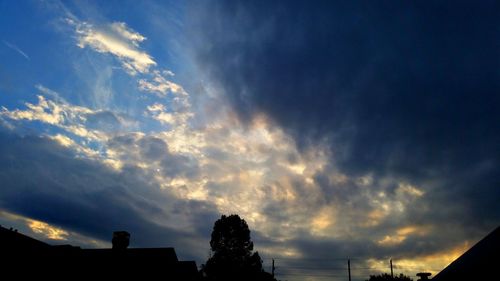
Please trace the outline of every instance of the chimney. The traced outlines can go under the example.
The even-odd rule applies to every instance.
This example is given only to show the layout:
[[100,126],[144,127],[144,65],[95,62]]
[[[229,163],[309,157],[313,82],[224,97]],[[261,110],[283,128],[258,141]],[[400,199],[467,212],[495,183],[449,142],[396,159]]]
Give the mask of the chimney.
[[113,231],[112,245],[112,249],[115,250],[125,250],[129,245],[130,238],[130,234],[128,232],[124,231],[115,231],[114,233]]
[[421,279],[416,280],[418,281],[431,280],[427,278],[431,276],[431,273],[422,272],[420,273],[415,274]]

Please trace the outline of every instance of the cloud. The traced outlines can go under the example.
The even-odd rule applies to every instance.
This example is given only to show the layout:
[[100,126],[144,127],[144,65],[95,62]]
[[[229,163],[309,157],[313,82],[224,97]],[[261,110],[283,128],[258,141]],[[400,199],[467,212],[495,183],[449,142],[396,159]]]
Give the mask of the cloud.
[[[175,74],[169,70],[156,68],[157,64],[151,55],[145,51],[141,50],[139,44],[147,39],[143,35],[131,29],[123,22],[118,22],[96,25],[81,21],[74,16],[66,18],[66,23],[75,28],[75,34],[80,48],[90,47],[90,49],[100,53],[109,53],[115,56],[121,63],[123,68],[129,75],[134,76],[140,72],[141,78],[137,80],[137,86],[140,91],[154,94],[158,97],[163,98],[171,98],[176,111],[180,111],[182,106],[185,110],[190,107],[189,96],[181,85],[175,82],[171,79]],[[95,104],[100,107],[109,108],[113,92],[109,84],[104,83],[112,78],[112,74],[111,67],[107,67],[105,72],[100,68],[97,82],[93,81],[95,83],[94,92]],[[166,95],[171,93],[171,97]],[[165,120],[164,117],[159,120]]]
[[26,109],[18,109],[10,110],[2,106],[0,113],[0,118],[6,127],[10,127],[12,131],[22,135],[33,133],[23,127],[31,122],[41,124],[41,128],[36,129],[41,130],[42,134],[57,142],[61,145],[73,149],[79,153],[81,157],[104,160],[109,166],[116,168],[121,168],[120,160],[108,158],[105,143],[116,135],[123,134],[134,130],[137,126],[137,121],[132,120],[130,116],[112,111],[106,110],[94,110],[87,107],[74,105],[69,103],[60,97],[59,93],[51,90],[41,85],[35,87],[48,96],[38,95],[38,103],[25,102]]
[[112,30],[121,35],[121,37],[128,40],[137,47],[139,46],[138,44],[146,39],[147,38],[138,33],[128,28],[124,22],[115,22],[110,25],[110,26]]
[[[219,111],[203,125],[192,127],[187,120],[180,119],[157,131],[124,131],[118,114],[111,111],[96,111],[64,102],[40,97],[37,104],[26,103],[27,109],[3,110],[3,117],[12,121],[36,121],[63,129],[63,132],[48,132],[46,137],[21,137],[13,135],[19,147],[9,147],[8,142],[0,143],[6,151],[13,151],[14,155],[4,155],[9,159],[23,153],[36,155],[42,159],[20,156],[19,161],[29,161],[35,165],[48,158],[65,168],[49,167],[52,172],[36,181],[47,182],[48,194],[35,192],[36,199],[9,190],[2,193],[13,203],[2,208],[42,222],[69,233],[67,240],[74,241],[75,233],[104,241],[104,230],[88,222],[81,226],[59,223],[65,217],[56,213],[27,213],[13,207],[29,201],[48,201],[57,209],[74,208],[68,214],[83,212],[92,212],[81,206],[81,194],[61,188],[61,183],[73,186],[80,192],[90,193],[96,204],[119,205],[105,217],[108,225],[121,225],[127,223],[128,219],[118,220],[119,213],[125,213],[131,220],[142,220],[141,214],[150,219],[146,225],[127,224],[127,228],[141,233],[151,226],[146,235],[189,230],[193,238],[181,241],[199,262],[203,261],[205,254],[198,251],[202,233],[208,235],[217,213],[238,213],[248,221],[259,249],[266,256],[304,258],[322,255],[311,243],[323,241],[324,247],[341,255],[355,255],[364,260],[381,259],[393,255],[404,259],[435,254],[437,250],[453,248],[471,234],[458,231],[460,224],[447,222],[447,227],[455,234],[451,240],[447,231],[436,231],[448,212],[456,212],[453,206],[438,210],[426,201],[430,183],[418,185],[406,179],[372,173],[356,176],[346,174],[332,162],[328,142],[301,149],[293,138],[264,115],[255,116],[251,123],[245,125],[220,102]],[[147,107],[148,117],[155,119],[166,113],[179,117],[182,112],[171,111],[169,104],[155,103]],[[78,139],[71,128],[78,128],[102,137],[94,139],[93,144]],[[179,203],[184,208],[202,208],[196,213],[177,213],[173,211]],[[33,171],[27,164],[19,163],[25,170],[35,175],[42,171]],[[195,224],[201,217],[211,218],[200,225]],[[16,179],[14,171],[8,170],[5,175]],[[164,220],[176,220],[179,225],[171,225]],[[280,245],[287,245],[287,251],[280,251]],[[52,198],[66,193],[65,199]],[[429,211],[437,215],[429,220]],[[122,207],[121,200],[131,203]],[[158,228],[158,223],[170,230]],[[28,188],[31,184],[18,182]],[[52,96],[56,99],[58,94],[53,91]],[[63,177],[71,175],[71,180]]]
[[127,72],[132,75],[138,73],[147,73],[151,67],[157,64],[149,54],[139,49],[139,43],[147,38],[127,27],[125,23],[121,22],[116,22],[106,25],[97,27],[85,22],[80,22],[73,19],[68,19],[67,22],[71,25],[75,26],[78,45],[81,48],[89,47],[98,52],[103,53],[110,53],[118,58]]
[[[408,16],[384,18],[385,9],[372,4],[365,7],[358,3],[343,5],[328,3],[309,5],[297,3],[284,6],[278,3],[223,3],[196,9],[200,13],[193,17],[193,28],[200,27],[193,43],[200,42],[193,47],[201,66],[221,87],[241,118],[248,119],[254,114],[263,112],[293,133],[298,142],[305,144],[316,139],[331,138],[333,147],[337,147],[337,161],[342,163],[342,168],[354,172],[376,169],[381,173],[397,170],[408,175],[424,174],[428,166],[441,167],[472,161],[477,162],[486,157],[481,151],[480,147],[488,146],[491,152],[497,143],[498,135],[489,129],[500,117],[491,105],[498,102],[498,96],[493,94],[499,86],[495,78],[496,64],[488,57],[495,57],[494,30],[487,23],[493,20],[491,12],[484,20],[479,20],[471,14],[465,15],[463,11],[471,8],[478,13],[490,9],[461,3],[454,6],[447,17],[433,16],[431,21],[419,22],[425,13],[438,14],[438,4],[415,5],[407,3],[393,4],[392,8]],[[208,20],[214,14],[222,15],[218,21]],[[465,36],[459,31],[467,27]]]
[[78,245],[87,248],[99,248],[108,247],[110,241],[103,241],[87,236],[85,236],[75,232],[65,230],[59,227],[56,227],[43,221],[37,220],[2,210],[0,210],[0,221],[2,222],[2,226],[16,229],[21,233],[52,244],[70,243],[74,245]]
[[5,45],[11,49],[15,51],[29,61],[30,61],[30,57],[23,51],[18,47],[15,45],[4,40],[2,40]]
[[[500,209],[493,199],[499,197],[500,135],[494,128],[500,121],[500,112],[492,105],[500,103],[497,59],[495,16],[491,11],[499,8],[492,2],[480,7],[463,1],[449,7],[445,16],[440,3],[400,3],[386,5],[352,2],[339,4],[325,1],[311,5],[297,1],[288,3],[266,2],[223,1],[216,3],[191,5],[188,25],[192,32],[191,49],[204,79],[218,90],[231,104],[239,120],[245,124],[252,124],[257,116],[263,116],[293,139],[299,156],[308,150],[323,151],[323,166],[308,176],[300,175],[301,165],[289,163],[291,169],[300,173],[294,177],[290,174],[268,185],[267,194],[276,196],[271,204],[260,203],[266,222],[261,243],[278,235],[270,225],[295,235],[282,236],[291,244],[302,236],[296,247],[290,246],[298,256],[312,257],[334,252],[344,255],[359,255],[366,260],[371,255],[389,256],[399,254],[424,264],[424,260],[419,258],[440,250],[447,251],[468,240],[478,239],[496,226],[500,217]],[[397,231],[409,226],[409,221],[431,231],[399,235]],[[399,16],[387,17],[388,10]],[[304,223],[310,227],[308,231],[300,227]]]
[[40,233],[44,235],[49,239],[58,240],[66,240],[68,235],[68,233],[60,228],[52,227],[49,225],[43,222],[33,220],[29,220],[29,227],[36,233]]
[[161,123],[179,126],[185,126],[194,115],[192,112],[188,111],[190,105],[187,101],[183,102],[181,100],[183,99],[174,99],[172,103],[176,110],[168,110],[163,104],[157,103],[147,107],[146,115],[150,116]]
[[[134,77],[126,85],[137,83],[139,90],[155,95],[141,95],[141,101],[120,95],[120,102],[134,104],[137,121],[113,108],[102,110],[66,101],[55,92],[40,85],[38,101],[25,103],[21,109],[2,109],[0,121],[12,128],[0,134],[1,181],[7,186],[0,193],[0,207],[13,213],[43,223],[39,229],[59,229],[68,233],[67,239],[72,244],[76,233],[97,241],[109,241],[110,232],[119,228],[131,231],[134,245],[162,246],[166,242],[202,262],[206,259],[210,230],[219,213],[239,213],[249,222],[257,249],[266,257],[289,258],[281,263],[286,274],[285,266],[311,265],[310,259],[355,258],[366,267],[380,267],[379,263],[393,257],[422,269],[442,266],[437,259],[458,251],[465,241],[479,239],[496,222],[500,212],[495,200],[498,196],[498,136],[494,130],[496,96],[487,94],[497,86],[491,80],[490,63],[483,64],[484,75],[476,75],[478,55],[472,42],[464,42],[469,50],[455,49],[460,36],[483,27],[464,16],[467,26],[436,15],[425,21],[429,7],[418,4],[394,4],[395,17],[386,17],[386,10],[370,3],[366,9],[355,4],[318,3],[318,5],[267,3],[220,2],[192,9],[187,26],[194,36],[192,50],[202,79],[200,92],[188,93],[184,83],[170,81],[174,74],[157,65],[153,57],[139,47],[146,38],[123,23],[89,24],[72,17],[68,21],[75,30],[79,47],[113,55]],[[107,107],[111,101],[107,94],[98,105]],[[490,46],[479,36],[478,40],[488,53]],[[326,274],[328,265],[317,265]],[[192,107],[189,99],[195,95],[197,99]],[[403,5],[416,5],[412,10]]]
[[[381,259],[393,255],[404,259],[435,254],[439,250],[453,248],[471,234],[460,232],[457,225],[447,223],[448,231],[436,231],[440,218],[428,220],[429,205],[425,202],[428,188],[391,176],[383,178],[376,174],[368,174],[357,177],[344,173],[331,163],[328,146],[321,145],[300,149],[292,137],[264,116],[257,116],[248,124],[243,124],[227,108],[221,107],[217,117],[202,126],[193,127],[186,123],[176,123],[157,132],[127,131],[119,130],[99,140],[100,152],[93,156],[79,157],[80,150],[94,147],[69,134],[57,133],[46,137],[20,136],[3,133],[0,137],[0,146],[5,152],[0,161],[11,161],[4,175],[11,179],[24,178],[23,173],[30,173],[31,177],[6,184],[14,186],[2,192],[0,199],[3,208],[70,233],[67,241],[75,241],[73,232],[94,239],[106,241],[112,228],[124,228],[148,238],[138,238],[137,245],[161,244],[164,236],[202,263],[206,254],[199,245],[206,248],[211,225],[219,213],[239,213],[249,222],[258,250],[266,256],[297,258],[327,257],[334,250],[339,256],[354,255],[364,260]],[[90,111],[67,103],[44,99],[37,104],[26,104],[27,110],[4,110],[6,116],[28,115],[35,116],[29,120],[58,120],[52,123],[64,128],[68,123],[91,132],[109,132],[102,128],[114,127],[118,119],[113,112]],[[168,106],[157,103],[146,108],[153,114],[166,111]],[[97,216],[102,217],[102,225],[91,222]],[[68,217],[79,217],[77,222],[68,221]],[[2,136],[16,141],[2,141]],[[47,118],[40,111],[51,116],[63,116]],[[37,163],[54,162],[48,166]],[[439,212],[448,212],[450,208],[444,208]],[[54,206],[46,210],[42,205]],[[280,250],[286,244],[287,251]]]
[[[234,107],[240,119],[250,123],[255,114],[264,114],[292,135],[301,148],[326,141],[331,152],[330,162],[342,172],[354,178],[371,173],[375,178],[396,177],[424,187],[424,197],[436,212],[466,194],[474,194],[474,200],[464,203],[462,213],[482,218],[480,210],[488,209],[485,214],[491,222],[500,216],[500,209],[489,200],[497,192],[500,134],[492,129],[500,120],[500,113],[491,105],[500,103],[497,93],[499,88],[496,62],[495,31],[491,24],[496,19],[489,11],[498,7],[492,3],[480,7],[464,3],[454,5],[446,16],[441,16],[439,4],[394,3],[388,6],[355,3],[343,4],[322,2],[315,6],[296,2],[286,5],[279,3],[249,3],[237,1],[192,8],[191,27],[199,32],[193,35],[193,51],[202,70],[225,94]],[[386,18],[387,8],[391,9],[400,16]],[[463,219],[458,213],[447,218],[457,222]],[[212,21],[214,13],[219,16],[217,21]],[[485,13],[480,21],[476,15]]]
[[168,93],[171,93],[179,95],[186,95],[184,89],[179,85],[173,82],[166,79],[165,76],[170,75],[168,71],[164,71],[163,75],[160,71],[156,70],[153,73],[153,77],[152,81],[145,79],[140,79],[138,82],[140,90],[153,93],[157,93],[164,96]]
[[20,137],[1,131],[0,136],[1,162],[5,165],[0,176],[4,184],[0,198],[0,207],[8,212],[28,218],[27,224],[33,232],[45,235],[50,239],[67,239],[70,243],[74,233],[109,242],[110,233],[117,229],[128,229],[132,234],[132,245],[137,246],[174,246],[188,256],[197,256],[199,250],[189,246],[189,240],[198,235],[194,230],[200,227],[197,216],[215,218],[215,211],[210,204],[201,202],[179,203],[177,198],[167,189],[159,189],[155,183],[150,181],[148,175],[133,167],[124,168],[121,173],[111,169],[98,161],[76,158],[73,151],[45,137]]
[[[106,138],[104,125],[99,130],[92,130],[90,126],[85,125],[85,122],[98,123],[97,119],[104,119],[101,117],[107,117],[113,114],[100,111],[94,111],[86,107],[70,105],[63,100],[59,102],[47,99],[43,95],[38,95],[38,104],[26,103],[27,110],[21,110],[17,109],[10,111],[3,106],[0,114],[5,120],[22,121],[37,121],[60,128],[79,137],[90,140],[98,141]],[[98,121],[102,124],[106,121]]]
[[159,182],[168,182],[169,179],[178,178],[184,178],[190,181],[196,180],[198,172],[198,161],[189,154],[181,153],[174,153],[169,150],[167,142],[163,139],[153,135],[148,135],[133,133],[134,134],[120,135],[110,140],[107,144],[109,149],[117,159],[131,165],[136,165],[142,167],[156,175]]

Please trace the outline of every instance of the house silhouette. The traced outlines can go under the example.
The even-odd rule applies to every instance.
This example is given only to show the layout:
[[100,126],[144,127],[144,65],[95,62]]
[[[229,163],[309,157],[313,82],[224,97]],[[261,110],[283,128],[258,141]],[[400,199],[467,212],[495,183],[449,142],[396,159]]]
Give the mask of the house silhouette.
[[498,271],[498,267],[500,264],[500,226],[493,231],[445,268],[435,276],[432,280],[437,281],[466,280],[499,280]]
[[128,248],[130,235],[123,231],[113,233],[113,249],[83,249],[79,247],[69,245],[53,246],[19,233],[17,230],[7,229],[0,226],[0,280],[7,280],[13,278],[20,280],[28,279],[33,280],[42,278],[42,280],[100,280],[104,279],[113,280],[123,279],[128,280],[164,280],[197,281],[200,277],[195,261],[179,261],[174,248]]

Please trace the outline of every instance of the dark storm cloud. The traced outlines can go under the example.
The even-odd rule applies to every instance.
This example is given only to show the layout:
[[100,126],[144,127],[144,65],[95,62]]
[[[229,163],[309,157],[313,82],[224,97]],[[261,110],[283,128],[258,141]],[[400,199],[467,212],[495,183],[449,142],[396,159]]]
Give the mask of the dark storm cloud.
[[[213,205],[195,200],[184,202],[152,182],[151,178],[142,171],[134,167],[125,167],[120,171],[115,171],[97,161],[76,158],[73,150],[63,147],[48,138],[31,136],[21,137],[1,130],[0,135],[0,158],[2,191],[0,195],[0,209],[41,221],[72,231],[105,241],[110,241],[111,233],[116,230],[126,230],[132,233],[132,246],[175,246],[184,257],[200,258],[200,250],[198,245],[193,246],[192,239],[203,240],[208,238],[198,236],[199,229],[210,229],[213,219],[217,213]],[[181,219],[185,223],[191,222],[195,229],[187,231],[172,228],[166,225],[177,225],[172,221]]]
[[[389,176],[417,184],[427,191],[421,202],[421,206],[410,213],[412,218],[439,223],[454,221],[465,226],[491,228],[500,219],[500,206],[495,202],[500,196],[500,109],[500,67],[498,1],[469,2],[465,1],[316,1],[209,1],[194,9],[191,23],[195,56],[200,66],[223,90],[243,120],[249,120],[257,113],[264,112],[293,135],[301,147],[328,139],[338,169],[350,175],[373,173],[375,178]],[[329,195],[334,189],[319,180],[322,189]]]
[[[173,153],[169,150],[168,145],[164,140],[154,136],[143,136],[135,133],[131,133],[118,136],[111,139],[108,143],[109,147],[119,152],[130,161],[158,162],[160,171],[164,176],[173,178],[177,176],[183,176],[194,180],[199,174],[199,165],[197,160],[193,157],[177,153]],[[133,151],[137,151],[138,153],[134,155]]]
[[85,124],[87,128],[100,130],[102,131],[113,132],[117,131],[122,128],[122,123],[119,118],[114,112],[110,111],[99,111],[84,115],[86,119]]

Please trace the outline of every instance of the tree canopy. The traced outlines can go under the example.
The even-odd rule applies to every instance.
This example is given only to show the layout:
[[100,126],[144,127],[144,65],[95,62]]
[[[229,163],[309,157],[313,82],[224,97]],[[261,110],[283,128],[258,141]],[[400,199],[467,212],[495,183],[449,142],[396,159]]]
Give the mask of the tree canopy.
[[412,279],[408,276],[401,274],[398,276],[391,277],[391,275],[386,273],[382,273],[384,274],[374,275],[370,275],[370,278],[366,281],[413,281],[413,279]]
[[262,261],[258,253],[253,251],[253,243],[250,236],[250,231],[246,222],[237,215],[222,215],[220,219],[215,222],[210,240],[211,256],[202,267],[202,273],[207,280],[221,281],[230,280],[275,280],[270,274],[263,271],[262,266]]

